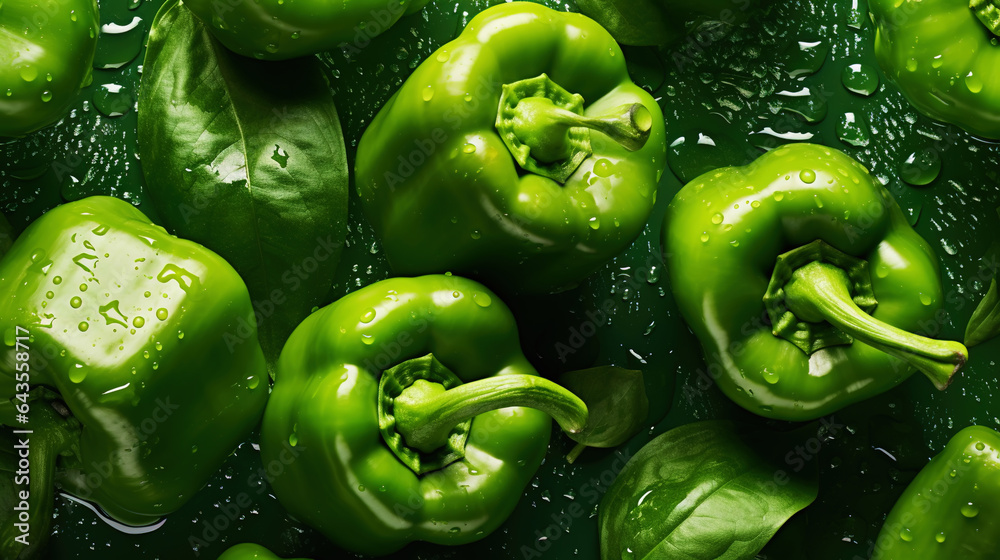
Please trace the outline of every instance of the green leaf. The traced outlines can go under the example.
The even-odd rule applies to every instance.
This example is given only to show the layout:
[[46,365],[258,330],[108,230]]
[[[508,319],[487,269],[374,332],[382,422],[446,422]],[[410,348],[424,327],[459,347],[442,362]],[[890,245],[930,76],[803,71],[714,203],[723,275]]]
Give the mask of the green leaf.
[[9,251],[16,237],[16,233],[11,225],[1,212],[0,214],[0,258]]
[[1000,294],[998,290],[997,281],[995,277],[986,295],[973,313],[966,330],[964,344],[970,348],[1000,335]]
[[586,447],[610,448],[620,445],[638,433],[644,425],[649,407],[642,372],[608,366],[568,372],[561,375],[557,381],[561,385],[578,396],[588,406],[589,418],[583,431],[568,436],[580,444],[566,457],[571,464]]
[[676,40],[678,33],[676,25],[669,25],[664,16],[664,10],[656,0],[577,0],[580,11],[595,20],[611,33],[619,43],[630,45],[653,45],[664,44]]
[[601,556],[603,560],[750,560],[757,554],[790,517],[814,501],[818,492],[816,461],[804,462],[793,455],[796,445],[805,445],[811,436],[800,432],[789,434],[739,432],[733,423],[725,421],[709,421],[682,426],[657,437],[636,454],[623,470],[601,503],[600,514]]
[[[638,46],[669,45],[680,41],[689,35],[699,35],[699,41],[695,46],[695,51],[707,48],[735,25],[746,21],[751,11],[760,4],[760,0],[577,0],[580,11],[598,22],[621,44]],[[686,49],[674,54],[686,58],[692,52]]]
[[343,134],[326,76],[315,57],[272,63],[245,58],[226,50],[179,0],[170,0],[158,12],[150,34],[139,98],[139,149],[148,190],[167,227],[177,235],[199,242],[227,259],[246,281],[257,312],[260,342],[272,366],[290,332],[317,306],[325,304],[345,240],[349,179]]

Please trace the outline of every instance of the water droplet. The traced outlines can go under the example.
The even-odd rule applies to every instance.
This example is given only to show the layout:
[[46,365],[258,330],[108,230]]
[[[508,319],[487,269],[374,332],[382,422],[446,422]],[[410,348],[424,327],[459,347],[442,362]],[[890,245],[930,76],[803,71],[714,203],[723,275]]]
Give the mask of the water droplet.
[[135,316],[137,317],[134,317],[132,323],[135,328],[141,328],[145,325],[145,321],[143,317],[139,316]]
[[944,543],[946,539],[945,533],[944,532],[940,532],[935,535],[935,541],[939,543]]
[[614,174],[615,168],[614,164],[610,161],[608,159],[602,158],[595,163],[593,167],[594,174],[600,177],[604,178],[612,176]]
[[713,126],[689,131],[678,137],[669,144],[667,152],[667,162],[672,173],[685,184],[705,173],[731,165],[744,163],[746,151],[743,143],[738,141],[727,133],[725,128]]
[[85,321],[78,323],[78,330],[82,332],[86,332],[89,328],[89,323]]
[[985,448],[985,444],[982,442],[977,442],[975,445],[975,449],[979,451],[983,451]]
[[462,295],[460,291],[456,290],[452,292],[452,294],[453,298],[457,299],[461,297]]
[[476,152],[477,148],[475,144],[470,143],[466,143],[463,147],[462,149],[463,153],[468,154],[472,154]]
[[[111,118],[123,116],[133,107],[135,101],[129,89],[121,85],[108,83],[102,85],[96,89],[93,98],[95,107],[104,115]],[[105,225],[105,232],[108,230]]]
[[254,375],[247,378],[247,385],[250,390],[256,389],[259,385],[259,376]]
[[46,90],[42,92],[40,97],[43,102],[49,102],[52,100],[53,96],[51,92],[52,91]]
[[361,323],[367,324],[372,322],[376,316],[376,312],[374,308],[367,308],[363,313],[360,318]]
[[477,240],[481,238],[481,234],[479,230],[473,230],[470,235],[471,239]]
[[975,93],[981,93],[983,86],[983,82],[981,78],[971,72],[966,76],[965,81],[966,86],[970,92]]
[[167,319],[168,317],[168,313],[167,309],[163,308],[159,308],[156,312],[156,316],[158,320],[163,321]]
[[372,345],[374,342],[374,338],[372,335],[368,334],[362,334],[361,336],[363,344],[368,345]]
[[797,114],[809,123],[818,123],[826,118],[829,104],[825,96],[809,87],[804,87],[796,91],[783,90],[775,94],[777,103],[777,110]]
[[423,89],[422,94],[422,99],[426,102],[430,102],[433,98],[435,93],[433,85],[429,85]]
[[191,450],[191,452],[192,454],[197,453],[198,449],[197,445],[192,445]]
[[816,173],[812,170],[807,169],[800,172],[799,177],[801,181],[807,184],[812,184],[816,179]]
[[845,88],[854,93],[864,96],[870,96],[877,91],[879,80],[877,71],[872,67],[868,65],[859,63],[850,65],[845,68],[842,73],[842,82]]
[[36,68],[29,65],[21,68],[19,74],[23,81],[28,82],[33,82],[38,76],[38,72]]
[[71,298],[70,303],[71,307],[76,308],[80,308],[82,304],[82,299],[77,296],[73,296],[75,297]]
[[941,170],[942,164],[940,156],[937,150],[930,148],[924,148],[911,153],[899,167],[900,178],[908,184],[916,186],[921,186],[926,185],[934,181],[939,175]]
[[450,57],[449,52],[443,49],[439,51],[438,52],[436,58],[437,61],[442,63],[448,61]]
[[845,143],[852,146],[859,147],[867,146],[870,140],[870,134],[863,117],[852,112],[844,113],[839,119],[837,126],[837,133],[840,140]]
[[482,292],[477,291],[473,293],[472,300],[479,306],[483,308],[487,308],[492,304],[492,300],[488,293]]
[[711,222],[716,225],[721,224],[724,220],[724,216],[720,213],[715,213],[711,218]]
[[791,45],[787,52],[788,54],[785,65],[788,76],[792,78],[801,78],[816,73],[821,68],[825,61],[829,52],[829,47],[821,41],[798,41]]
[[53,291],[48,291],[47,293],[46,291],[45,297],[48,299],[53,299],[55,294],[54,293]]
[[599,217],[594,216],[589,219],[588,224],[591,230],[598,230],[600,227],[600,221]]
[[710,240],[710,235],[706,232],[704,232],[700,237],[702,243],[706,243]]
[[906,70],[910,72],[916,72],[918,65],[916,58],[911,58],[905,62],[905,66]]
[[772,197],[774,200],[779,202],[783,200],[785,196],[783,192],[778,191],[774,193]]
[[289,445],[293,447],[297,446],[298,440],[297,434],[293,432],[289,437],[288,442],[289,440]]
[[59,276],[55,276],[53,279],[53,284],[56,285],[60,285],[62,282],[62,278]]
[[766,382],[770,384],[776,384],[780,381],[780,376],[777,372],[773,372],[765,368],[763,372],[763,377]]
[[453,534],[460,533],[461,531],[462,530],[458,527],[453,527],[449,529],[449,532]]
[[930,306],[933,302],[933,300],[930,295],[929,295],[922,293],[918,296],[920,301],[924,306]]
[[142,17],[134,16],[130,22],[126,24],[109,23],[101,25],[101,36],[98,42],[93,64],[95,69],[117,69],[125,66],[137,58],[143,46],[146,36],[146,26],[142,25]]
[[70,370],[69,373],[69,380],[73,383],[77,384],[82,382],[87,378],[87,374],[84,368],[83,364],[76,363]]
[[975,518],[979,513],[979,509],[973,502],[969,502],[960,508],[963,516],[967,518]]
[[913,536],[912,531],[908,528],[903,528],[900,532],[900,537],[904,542],[909,542],[913,540]]

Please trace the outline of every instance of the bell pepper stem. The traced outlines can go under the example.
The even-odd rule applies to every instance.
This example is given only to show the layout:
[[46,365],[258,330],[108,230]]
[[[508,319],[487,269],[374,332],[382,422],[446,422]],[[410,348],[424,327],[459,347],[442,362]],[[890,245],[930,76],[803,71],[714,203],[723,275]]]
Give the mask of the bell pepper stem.
[[863,311],[854,303],[848,288],[849,281],[845,272],[836,266],[820,262],[812,262],[798,269],[785,287],[787,307],[802,320],[810,322],[827,321],[856,339],[906,362],[926,375],[938,389],[943,390],[947,388],[955,375],[968,360],[968,350],[959,342],[932,339],[908,332],[878,320]]
[[579,457],[588,447],[586,444],[579,443],[566,455],[566,459],[568,463],[573,464]]
[[1000,36],[1000,0],[970,0],[970,6],[979,21],[995,36]]
[[640,102],[628,105],[622,105],[599,117],[590,117],[578,114],[553,106],[549,110],[552,121],[563,126],[586,128],[600,132],[608,136],[629,151],[637,151],[644,147],[650,135],[652,127],[652,116],[648,109]]
[[550,415],[566,432],[577,433],[583,429],[587,421],[588,413],[585,403],[568,390],[544,378],[526,374],[503,374],[460,385],[442,392],[440,385],[423,380],[416,382],[395,399],[395,412],[398,430],[410,447],[429,453],[445,444],[451,431],[456,425],[486,412],[511,407],[525,407],[540,410]]
[[[28,481],[28,500],[21,500],[19,494],[13,504],[27,503],[27,521],[22,521],[17,510],[8,523],[0,529],[0,557],[13,559],[32,558],[43,547],[50,532],[53,519],[56,462],[59,455],[69,451],[77,440],[75,431],[66,427],[66,421],[54,411],[49,403],[40,400],[32,402],[29,425],[18,427],[30,429],[31,433],[13,433],[16,454],[7,455],[0,464],[0,472],[13,468],[15,484],[26,469],[31,474],[23,479]],[[12,403],[5,402],[0,405],[0,423],[11,424],[14,408]],[[25,469],[22,463],[26,459],[30,461],[29,468]],[[22,485],[14,484],[19,493],[25,489]],[[30,536],[24,539],[25,525]]]

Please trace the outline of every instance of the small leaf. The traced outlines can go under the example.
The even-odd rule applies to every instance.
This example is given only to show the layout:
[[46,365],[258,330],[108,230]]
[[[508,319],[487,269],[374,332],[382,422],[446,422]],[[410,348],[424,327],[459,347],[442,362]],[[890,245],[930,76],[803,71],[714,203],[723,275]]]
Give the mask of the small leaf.
[[170,0],[159,11],[151,28],[139,98],[139,149],[149,193],[166,226],[177,235],[200,243],[220,254],[242,275],[257,311],[259,340],[272,367],[288,335],[315,307],[326,304],[346,235],[348,192],[348,169],[343,135],[329,85],[319,61],[311,57],[271,64],[239,56],[225,49],[181,1]]
[[816,460],[786,463],[784,458],[815,435],[815,425],[804,428],[813,432],[771,433],[739,431],[733,423],[725,421],[707,421],[679,427],[654,439],[631,459],[601,502],[599,515],[602,560],[617,560],[626,557],[637,560],[752,560],[790,517],[813,502],[818,493]]
[[557,382],[575,394],[588,405],[589,417],[588,423],[582,431],[568,436],[580,444],[566,457],[571,464],[586,447],[610,448],[618,446],[627,441],[641,430],[648,414],[648,404],[642,372],[608,366],[563,373]]
[[970,348],[1000,335],[1000,294],[998,290],[997,281],[995,277],[986,295],[974,312],[967,327],[965,335],[965,345]]
[[664,44],[676,39],[677,30],[664,19],[664,11],[655,0],[578,0],[578,6],[583,13],[595,20],[611,33],[619,43],[630,45],[653,45]]
[[11,225],[1,212],[0,214],[0,258],[9,251],[16,237],[16,233]]
[[[577,0],[580,11],[598,22],[621,44],[638,46],[669,45],[680,41],[689,35],[698,35],[700,44],[714,42],[734,26],[746,21],[751,11],[760,4],[760,0]],[[687,49],[673,54],[687,59],[691,50]]]

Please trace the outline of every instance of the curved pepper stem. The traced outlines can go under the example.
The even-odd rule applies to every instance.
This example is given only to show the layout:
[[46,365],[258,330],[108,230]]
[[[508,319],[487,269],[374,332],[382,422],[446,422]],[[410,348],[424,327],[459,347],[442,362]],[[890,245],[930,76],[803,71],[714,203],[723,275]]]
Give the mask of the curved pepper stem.
[[803,321],[814,322],[826,321],[858,340],[876,348],[908,363],[926,375],[938,389],[943,390],[948,387],[956,373],[964,366],[968,359],[968,351],[962,343],[927,338],[897,328],[876,319],[857,306],[850,292],[848,275],[841,269],[825,262],[812,262],[796,270],[784,288],[787,307]]
[[970,6],[979,21],[995,36],[1000,36],[1000,0],[970,0]]
[[610,137],[629,151],[637,151],[644,146],[649,137],[652,126],[652,114],[640,103],[622,105],[599,117],[588,117],[558,107],[548,98],[533,97],[522,100],[515,110],[514,132],[521,141],[531,149],[531,154],[537,159],[544,162],[553,162],[571,157],[572,148],[568,139],[570,128],[584,128],[598,131]]
[[554,82],[546,74],[538,77],[504,85],[497,118],[496,127],[508,148],[523,169],[564,183],[592,152],[590,131],[598,131],[608,136],[629,151],[636,151],[644,147],[650,136],[653,124],[651,112],[641,103],[622,105],[599,117],[584,116],[583,96],[570,93]]
[[[380,387],[380,424],[387,442],[399,456],[398,443],[404,443],[407,448],[429,455],[443,449],[448,449],[460,457],[464,452],[464,441],[468,431],[467,422],[483,413],[509,407],[525,407],[539,410],[551,415],[567,433],[577,433],[583,429],[588,419],[588,410],[584,402],[568,390],[546,379],[534,375],[520,374],[503,374],[463,384],[454,382],[449,378],[454,375],[431,354],[404,363],[384,372]],[[385,428],[388,422],[401,439],[387,436]],[[456,446],[456,427],[462,436],[460,444]],[[449,381],[438,381],[443,373]],[[409,464],[409,458],[399,457]]]
[[[12,502],[16,506],[21,505],[20,492],[27,490],[28,519],[25,523],[19,516],[19,510],[15,509],[11,518],[0,530],[0,557],[14,559],[33,558],[44,545],[51,530],[54,507],[54,486],[57,457],[71,450],[78,439],[78,430],[71,425],[73,421],[62,418],[47,401],[39,400],[30,401],[29,424],[14,429],[32,430],[30,434],[13,434],[15,453],[0,457],[0,473],[16,482],[24,470],[20,460],[27,459],[29,463],[27,487],[15,484],[14,489],[18,494]],[[13,402],[2,402],[0,406],[0,424],[16,426]],[[23,528],[28,528],[27,546],[17,538],[24,534]],[[21,453],[22,449],[27,455],[26,459]]]

